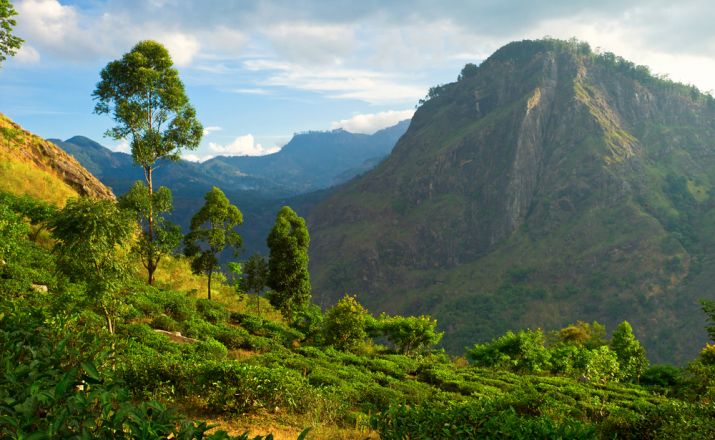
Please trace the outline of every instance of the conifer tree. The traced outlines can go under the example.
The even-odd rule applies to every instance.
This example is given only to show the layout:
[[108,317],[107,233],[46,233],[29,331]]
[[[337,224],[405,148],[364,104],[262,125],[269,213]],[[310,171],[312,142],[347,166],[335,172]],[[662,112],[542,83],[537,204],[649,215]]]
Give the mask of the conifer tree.
[[269,299],[272,305],[281,311],[285,318],[291,320],[296,312],[309,304],[311,297],[311,291],[310,278],[308,270],[308,250],[310,239],[304,219],[299,216],[288,206],[284,206],[278,213],[275,224],[267,239],[267,244],[270,250],[269,261],[269,271],[267,284],[272,290]]

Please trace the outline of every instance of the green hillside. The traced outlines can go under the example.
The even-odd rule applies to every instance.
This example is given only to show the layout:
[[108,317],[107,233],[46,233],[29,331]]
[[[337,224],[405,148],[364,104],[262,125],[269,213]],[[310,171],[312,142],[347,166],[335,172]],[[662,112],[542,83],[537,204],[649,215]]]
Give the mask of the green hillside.
[[[628,331],[607,341],[599,325],[578,323],[546,338],[539,332],[508,333],[491,343],[472,347],[466,358],[450,356],[429,346],[440,336],[405,345],[411,336],[423,334],[415,322],[430,323],[429,318],[371,317],[358,305],[331,309],[324,314],[310,306],[289,325],[262,299],[260,315],[254,296],[240,295],[222,283],[211,302],[196,292],[203,280],[187,274],[188,268],[180,258],[164,265],[156,287],[146,286],[142,273],[129,273],[111,296],[91,281],[96,276],[76,277],[62,258],[63,251],[52,253],[27,238],[28,229],[21,216],[36,220],[27,200],[2,193],[0,208],[0,292],[0,364],[0,435],[4,438],[137,438],[227,439],[310,438],[320,439],[535,438],[595,439],[600,438],[709,439],[715,432],[713,406],[713,345],[686,369],[657,366],[647,370],[639,344]],[[81,202],[100,207],[105,202]],[[55,217],[62,218],[72,203]],[[262,434],[271,431],[277,435],[264,438]],[[121,252],[111,258],[122,262]]]
[[443,346],[457,354],[473,340],[487,340],[510,328],[557,328],[577,319],[598,320],[612,326],[625,319],[632,321],[655,360],[683,362],[692,357],[706,340],[696,299],[713,296],[713,205],[711,193],[715,183],[715,100],[693,88],[652,76],[647,69],[610,54],[595,54],[585,43],[543,40],[512,43],[501,48],[477,68],[465,69],[457,82],[434,87],[416,112],[408,130],[388,158],[374,170],[344,186],[310,213],[313,240],[311,261],[317,293],[327,305],[347,292],[355,292],[372,309],[397,313],[429,313],[437,317],[446,333]]
[[69,155],[53,144],[30,133],[0,113],[0,190],[20,194],[26,194],[57,205],[63,205],[67,198],[82,195],[105,198],[114,198],[112,192]]

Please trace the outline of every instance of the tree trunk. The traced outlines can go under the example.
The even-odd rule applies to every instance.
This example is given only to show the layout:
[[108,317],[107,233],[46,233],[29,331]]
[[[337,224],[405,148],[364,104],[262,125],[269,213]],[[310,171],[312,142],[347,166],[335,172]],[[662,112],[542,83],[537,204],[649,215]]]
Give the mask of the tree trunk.
[[156,266],[154,262],[153,248],[154,236],[153,201],[153,175],[152,177],[153,168],[149,166],[145,169],[149,193],[149,204],[148,227],[148,236],[149,246],[147,258],[148,281],[149,285],[153,285],[153,276]]
[[111,316],[106,307],[103,307],[103,309],[107,323],[109,332],[113,335],[114,333],[113,323],[111,317]]
[[212,270],[209,270],[208,275],[208,300],[211,300],[211,286]]

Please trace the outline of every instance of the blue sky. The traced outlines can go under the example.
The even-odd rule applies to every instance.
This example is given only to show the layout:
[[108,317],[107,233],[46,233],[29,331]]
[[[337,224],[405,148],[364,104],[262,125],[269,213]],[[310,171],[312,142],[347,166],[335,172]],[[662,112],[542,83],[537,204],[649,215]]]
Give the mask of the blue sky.
[[127,146],[101,136],[112,123],[108,116],[94,116],[91,95],[103,66],[125,53],[141,39],[156,39],[168,47],[206,131],[200,148],[186,158],[202,159],[219,154],[266,154],[286,143],[294,132],[338,128],[369,133],[408,117],[429,87],[454,80],[465,62],[478,63],[507,41],[548,36],[563,38],[576,37],[650,67],[653,71],[707,90],[715,89],[715,12],[709,1],[557,0],[537,2],[530,0],[415,1],[287,1],[77,0],[13,0],[19,14],[16,34],[27,40],[21,52],[0,66],[0,111],[40,136],[65,139],[80,133],[119,151]]

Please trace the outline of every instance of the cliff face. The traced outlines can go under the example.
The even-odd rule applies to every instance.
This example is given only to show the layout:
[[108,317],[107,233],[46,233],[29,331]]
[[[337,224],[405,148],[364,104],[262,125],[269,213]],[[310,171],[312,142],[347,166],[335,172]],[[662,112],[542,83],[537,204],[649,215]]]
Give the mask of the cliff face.
[[71,156],[52,143],[30,133],[0,113],[0,157],[2,164],[0,171],[1,189],[15,193],[24,193],[62,205],[68,197],[80,195],[100,198],[115,199],[114,194]]
[[347,292],[359,292],[361,300],[374,310],[434,314],[446,329],[445,346],[456,351],[515,326],[551,328],[581,319],[603,321],[612,326],[625,318],[639,328],[655,359],[676,360],[691,355],[705,340],[696,298],[708,294],[697,287],[715,276],[705,263],[711,259],[712,206],[710,195],[715,175],[715,105],[712,99],[688,87],[651,77],[644,69],[609,55],[595,55],[583,45],[554,41],[527,41],[504,46],[478,68],[476,75],[433,89],[431,96],[417,111],[409,128],[392,153],[377,169],[351,182],[314,210],[309,220],[312,239],[311,265],[316,292],[327,304]]

